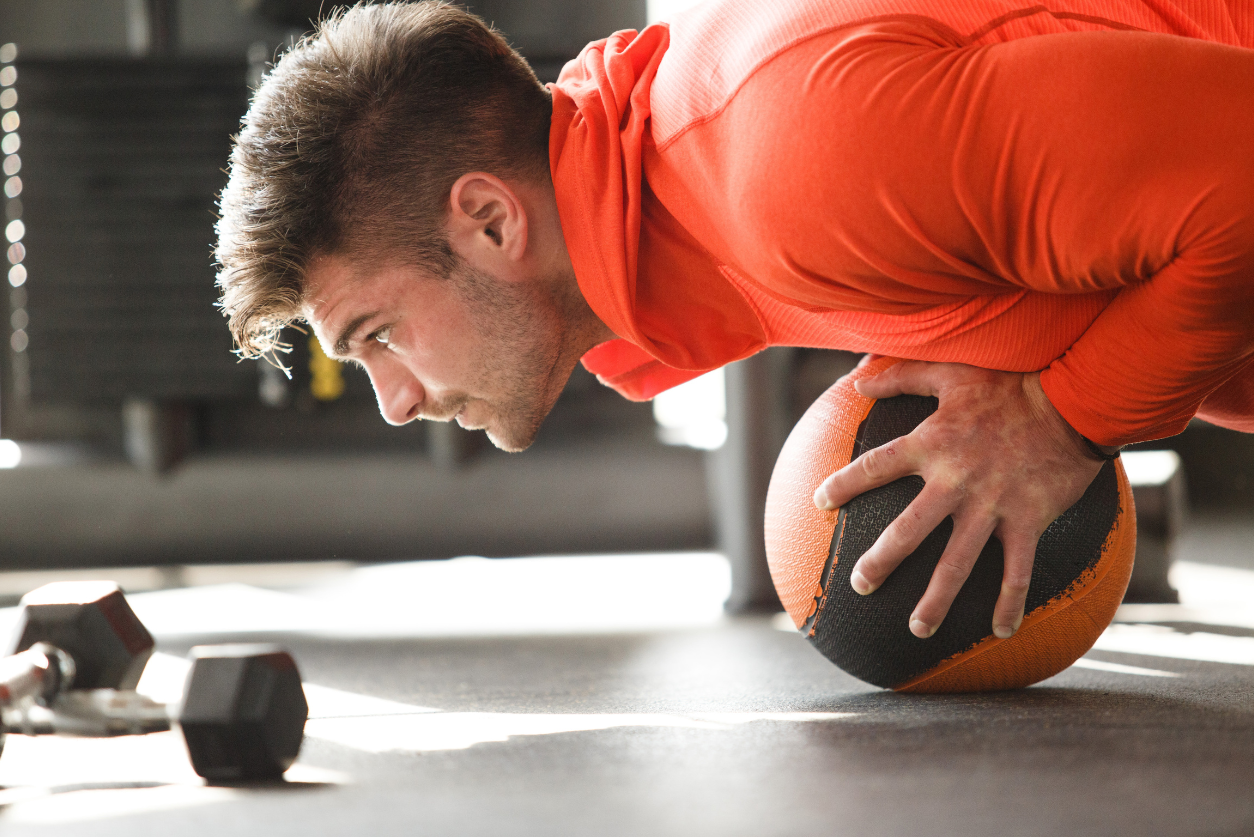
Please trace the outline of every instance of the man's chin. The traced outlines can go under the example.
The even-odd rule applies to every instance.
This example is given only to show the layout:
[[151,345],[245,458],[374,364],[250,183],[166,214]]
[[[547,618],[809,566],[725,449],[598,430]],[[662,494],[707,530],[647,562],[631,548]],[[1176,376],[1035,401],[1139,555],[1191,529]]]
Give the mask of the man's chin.
[[511,433],[505,434],[496,431],[491,428],[485,428],[485,432],[490,442],[499,449],[506,452],[515,453],[524,451],[531,446],[537,434],[533,432],[528,435]]
[[532,445],[538,435],[541,425],[551,409],[551,404],[549,409],[537,416],[533,416],[524,421],[501,422],[497,416],[495,421],[489,421],[483,429],[494,446],[504,451],[514,453],[524,451]]
[[488,430],[486,434],[488,438],[494,446],[503,451],[511,453],[517,453],[525,451],[532,444],[533,439],[525,440],[521,442],[513,439],[503,438]]

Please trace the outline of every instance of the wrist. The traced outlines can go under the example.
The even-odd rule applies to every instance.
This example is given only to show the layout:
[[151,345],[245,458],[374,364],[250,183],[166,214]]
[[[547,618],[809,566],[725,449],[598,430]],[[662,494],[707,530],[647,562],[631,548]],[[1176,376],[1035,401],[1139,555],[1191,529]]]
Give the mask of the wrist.
[[1051,402],[1041,386],[1039,373],[1026,373],[1023,377],[1023,388],[1025,395],[1036,410],[1043,423],[1053,428],[1056,433],[1060,432],[1068,440],[1066,444],[1076,458],[1088,461],[1108,461],[1117,457],[1122,448],[1099,445],[1083,435],[1073,427]]
[[1041,380],[1042,376],[1039,372],[1024,376],[1032,378],[1032,387],[1039,395],[1042,400],[1049,404],[1054,413],[1079,443],[1085,460],[1105,462],[1117,459],[1127,445],[1112,445],[1100,444],[1082,433],[1054,406],[1052,401],[1044,390]]

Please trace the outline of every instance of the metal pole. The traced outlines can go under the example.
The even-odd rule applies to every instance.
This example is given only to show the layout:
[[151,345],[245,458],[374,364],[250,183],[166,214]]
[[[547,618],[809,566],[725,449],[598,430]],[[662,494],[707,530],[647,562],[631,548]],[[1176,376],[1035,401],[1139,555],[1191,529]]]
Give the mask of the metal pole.
[[731,613],[776,612],[782,609],[772,583],[766,561],[763,530],[765,498],[776,459],[789,430],[788,385],[793,350],[775,347],[729,366],[725,370],[728,437],[723,447],[706,455],[706,470],[718,546],[732,565],[732,593],[725,607]]

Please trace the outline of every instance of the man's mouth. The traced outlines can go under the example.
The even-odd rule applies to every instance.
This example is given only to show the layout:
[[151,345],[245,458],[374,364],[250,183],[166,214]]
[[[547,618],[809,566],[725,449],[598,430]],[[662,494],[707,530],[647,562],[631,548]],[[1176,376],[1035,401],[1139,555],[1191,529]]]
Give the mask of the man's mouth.
[[453,418],[463,429],[470,430],[478,430],[482,428],[471,423],[466,414],[467,405],[463,405],[454,416]]

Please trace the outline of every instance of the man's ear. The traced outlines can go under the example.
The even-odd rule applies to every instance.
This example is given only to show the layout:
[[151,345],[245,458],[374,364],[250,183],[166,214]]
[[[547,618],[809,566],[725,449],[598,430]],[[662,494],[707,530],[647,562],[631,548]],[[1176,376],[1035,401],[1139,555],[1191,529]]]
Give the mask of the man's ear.
[[461,176],[451,187],[447,228],[453,250],[474,267],[497,275],[513,273],[526,254],[528,241],[528,220],[526,210],[517,193],[501,179],[485,172],[471,172]]

